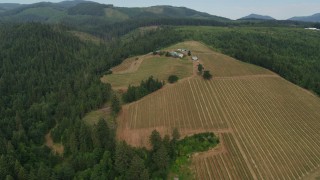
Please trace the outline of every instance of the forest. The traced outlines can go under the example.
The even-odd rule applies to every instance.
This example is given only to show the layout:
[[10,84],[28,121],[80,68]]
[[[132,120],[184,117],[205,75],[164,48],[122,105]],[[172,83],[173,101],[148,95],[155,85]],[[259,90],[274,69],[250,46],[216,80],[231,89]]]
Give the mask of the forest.
[[129,85],[127,90],[124,94],[123,92],[122,98],[124,102],[128,103],[136,101],[149,94],[158,90],[159,89],[161,89],[164,84],[164,82],[161,82],[157,79],[153,79],[153,76],[151,76],[146,80],[141,82],[139,86],[133,86]]
[[[112,169],[114,161],[113,155],[106,152],[113,153],[116,146],[113,130],[102,132],[85,124],[81,120],[86,113],[101,106],[110,99],[112,93],[110,85],[102,84],[99,79],[101,75],[130,55],[144,54],[162,46],[164,47],[182,39],[168,39],[164,36],[169,29],[164,28],[141,35],[134,36],[124,41],[118,40],[98,45],[88,42],[83,42],[70,34],[61,26],[53,26],[34,23],[17,25],[9,24],[0,28],[0,52],[0,95],[0,179],[71,179],[84,173],[91,173],[92,168],[99,164],[100,160],[105,157],[104,163],[111,163]],[[53,154],[49,148],[44,145],[44,136],[51,130],[54,142],[61,142],[64,146],[64,153],[62,157]],[[105,178],[97,168],[97,177]],[[108,128],[99,124],[96,128]]]

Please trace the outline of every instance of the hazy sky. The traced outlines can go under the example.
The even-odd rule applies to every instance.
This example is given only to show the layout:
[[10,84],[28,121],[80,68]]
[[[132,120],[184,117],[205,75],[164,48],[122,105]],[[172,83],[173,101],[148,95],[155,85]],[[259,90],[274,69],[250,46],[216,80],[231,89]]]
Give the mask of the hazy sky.
[[[237,19],[247,15],[253,13],[264,15],[269,15],[277,19],[285,19],[289,18],[293,16],[302,16],[311,15],[316,13],[320,13],[320,0],[267,0],[263,1],[257,0],[92,0],[100,3],[109,4],[114,4],[115,6],[128,7],[143,7],[155,5],[165,5],[182,6],[208,13],[233,19]],[[42,0],[0,0],[0,3],[16,2],[17,3],[26,4],[38,2]],[[59,2],[62,0],[44,0],[46,1],[55,2]]]

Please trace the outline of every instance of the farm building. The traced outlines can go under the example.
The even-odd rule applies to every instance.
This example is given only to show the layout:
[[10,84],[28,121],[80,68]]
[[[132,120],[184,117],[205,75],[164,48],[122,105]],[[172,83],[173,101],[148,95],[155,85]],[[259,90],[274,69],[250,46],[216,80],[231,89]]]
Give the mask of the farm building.
[[189,50],[185,49],[178,49],[177,51],[183,52],[187,52]]
[[304,28],[307,30],[312,30],[319,31],[320,29],[314,28]]
[[192,56],[192,60],[195,61],[199,60],[198,59],[198,57],[196,56]]
[[169,52],[169,55],[176,58],[183,58],[184,56],[184,54],[175,52],[173,51],[174,52]]

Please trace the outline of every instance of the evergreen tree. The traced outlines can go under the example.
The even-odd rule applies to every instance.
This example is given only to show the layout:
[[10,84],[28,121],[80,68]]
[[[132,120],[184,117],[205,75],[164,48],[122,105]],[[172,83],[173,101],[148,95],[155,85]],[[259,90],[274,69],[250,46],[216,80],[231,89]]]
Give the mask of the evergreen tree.
[[139,157],[140,156],[135,155],[132,160],[131,163],[130,167],[127,173],[127,179],[131,179],[134,180],[138,179],[147,178],[142,176],[147,176],[144,173],[144,172],[146,169],[144,164],[144,160]]
[[18,172],[17,176],[19,180],[27,180],[28,179],[28,175],[24,168],[21,166]]
[[168,78],[168,82],[171,83],[177,82],[179,78],[175,75],[170,75]]
[[5,155],[2,154],[0,158],[0,179],[5,179],[8,174],[10,174],[9,171],[7,164],[7,162],[5,158]]
[[115,158],[115,169],[120,177],[124,178],[125,175],[130,166],[131,160],[133,157],[133,153],[129,146],[124,142],[119,142],[116,147]]
[[155,130],[153,130],[149,139],[149,141],[152,146],[153,151],[155,151],[159,149],[161,147],[162,143],[162,139],[159,132]]
[[198,71],[201,75],[204,68],[202,64],[198,64]]
[[172,141],[176,141],[175,142],[179,140],[180,136],[179,130],[176,128],[174,128],[172,134]]
[[172,133],[172,139],[171,139],[169,152],[171,159],[175,159],[178,154],[177,150],[176,152],[177,147],[177,143],[180,137],[180,134],[177,128],[174,128],[173,132]]
[[96,125],[94,125],[92,134],[92,138],[93,144],[95,148],[103,148],[110,151],[113,151],[114,149],[115,144],[114,143],[114,138],[112,134],[111,130],[108,125],[106,121],[102,118],[101,118]]
[[51,174],[49,169],[42,163],[41,163],[37,173],[37,179],[50,179]]
[[144,169],[140,176],[140,179],[143,180],[149,180],[149,173],[147,169]]
[[114,94],[111,101],[111,107],[114,114],[116,115],[120,112],[121,108],[120,102],[116,94]]
[[7,175],[5,179],[6,180],[14,180],[14,179],[11,175]]
[[158,176],[164,179],[166,178],[168,169],[169,167],[169,156],[166,147],[163,145],[161,145],[153,154],[152,158],[155,168],[154,172],[155,171],[154,175],[157,177]]
[[212,78],[212,74],[211,76],[210,71],[204,71],[203,76],[204,79],[208,80]]

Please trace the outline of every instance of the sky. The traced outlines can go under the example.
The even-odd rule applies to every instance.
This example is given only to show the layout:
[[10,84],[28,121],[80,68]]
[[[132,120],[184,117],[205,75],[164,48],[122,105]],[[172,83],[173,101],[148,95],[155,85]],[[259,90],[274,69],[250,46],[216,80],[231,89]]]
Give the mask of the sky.
[[[264,15],[268,15],[280,20],[290,18],[294,16],[308,16],[316,13],[320,13],[320,0],[267,0],[263,1],[257,0],[90,0],[105,4],[114,4],[115,6],[126,7],[144,7],[156,5],[163,5],[182,6],[197,10],[202,12],[206,12],[210,14],[225,17],[232,19],[237,19],[252,13]],[[63,0],[0,0],[0,3],[14,3],[28,4],[42,1],[59,2]]]

